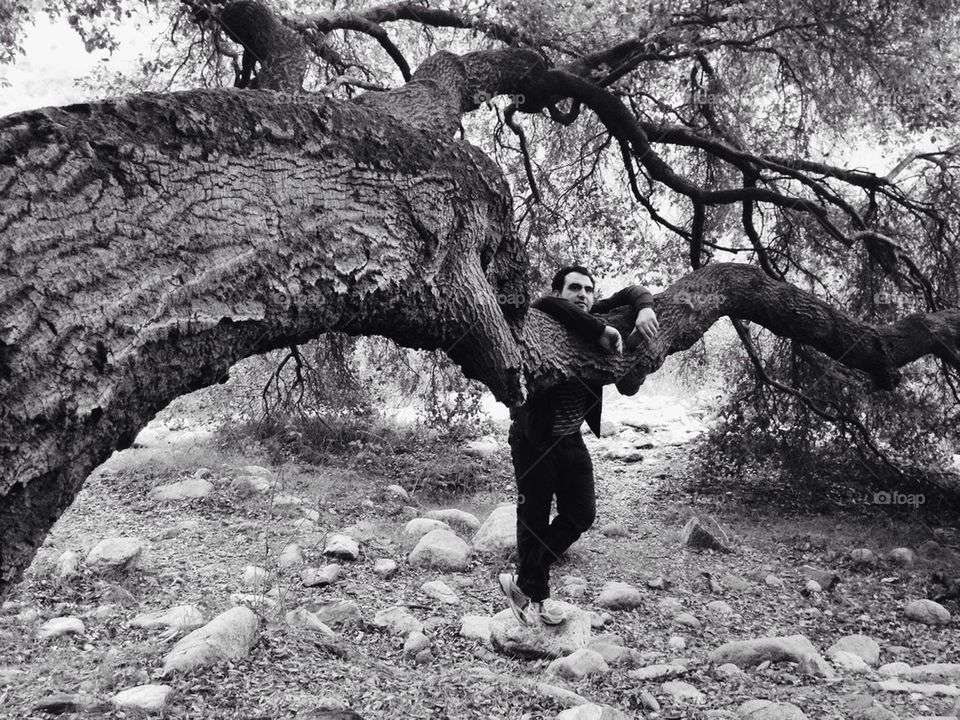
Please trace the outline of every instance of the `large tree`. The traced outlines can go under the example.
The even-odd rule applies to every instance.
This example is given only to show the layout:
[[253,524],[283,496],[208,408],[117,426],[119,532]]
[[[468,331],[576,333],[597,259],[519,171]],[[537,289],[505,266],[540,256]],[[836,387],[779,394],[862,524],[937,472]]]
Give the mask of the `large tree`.
[[[952,149],[909,156],[888,175],[832,164],[812,146],[837,131],[861,133],[881,116],[914,129],[955,121],[952,98],[914,92],[921,82],[952,80],[957,21],[955,4],[707,2],[700,0],[627,11],[614,4],[485,6],[485,13],[406,2],[363,9],[286,16],[256,1],[182,4],[177,27],[199,39],[185,55],[199,79],[233,66],[235,87],[127,95],[118,99],[17,113],[0,120],[0,588],[18,580],[42,539],[93,469],[177,396],[217,381],[241,358],[332,332],[385,336],[406,347],[440,349],[509,406],[528,393],[574,375],[632,391],[671,354],[691,347],[721,316],[734,319],[748,353],[756,353],[749,322],[853,370],[877,389],[895,388],[903,366],[924,357],[935,358],[943,387],[953,387],[960,364]],[[584,217],[603,233],[632,236],[622,251],[638,253],[631,229],[610,221],[623,206],[578,198],[583,188],[619,185],[682,255],[689,270],[655,298],[662,335],[615,358],[567,333],[529,306],[531,239]],[[845,306],[825,276],[869,268],[875,287],[916,299],[918,311],[883,322]],[[501,121],[515,133],[516,161],[494,162],[509,141],[486,153],[459,136],[465,116],[500,96],[510,96]],[[371,53],[337,31],[373,37],[388,67],[371,68]],[[450,46],[468,51],[435,50],[436,37],[420,30],[451,29]],[[13,43],[26,6],[0,20]],[[91,5],[66,3],[82,28]],[[610,317],[623,332],[630,328],[626,310]],[[523,199],[518,216],[505,170]],[[895,99],[886,108],[875,100],[881,91]],[[746,262],[716,262],[723,251]]]

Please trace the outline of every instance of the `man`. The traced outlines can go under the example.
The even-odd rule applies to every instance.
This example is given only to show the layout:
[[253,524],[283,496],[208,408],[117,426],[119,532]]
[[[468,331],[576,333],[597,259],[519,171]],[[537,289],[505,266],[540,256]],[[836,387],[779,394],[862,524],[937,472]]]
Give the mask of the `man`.
[[[599,438],[602,395],[602,385],[590,385],[575,379],[528,398],[524,405],[511,411],[512,420],[509,437],[518,489],[517,528],[518,562],[516,579],[508,573],[499,575],[499,585],[519,622],[530,625],[532,613],[545,625],[559,625],[565,618],[561,610],[549,600],[549,566],[592,525],[595,515],[595,499],[592,463],[580,431],[583,420]],[[652,294],[643,286],[634,286],[623,289],[609,298],[594,302],[594,278],[584,266],[562,267],[553,278],[551,295],[540,298],[531,306],[548,314],[579,335],[594,340],[608,351],[622,353],[623,343],[620,332],[592,313],[603,313],[621,306],[631,306],[637,313],[634,332],[650,341],[658,334],[659,326],[652,305]],[[557,500],[557,516],[549,523],[551,505],[554,495]]]

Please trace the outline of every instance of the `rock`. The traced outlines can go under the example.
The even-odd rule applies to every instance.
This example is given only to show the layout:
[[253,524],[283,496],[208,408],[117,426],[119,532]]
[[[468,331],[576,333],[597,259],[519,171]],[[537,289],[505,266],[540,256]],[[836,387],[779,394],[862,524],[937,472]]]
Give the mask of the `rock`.
[[657,602],[657,606],[660,611],[666,615],[672,617],[681,612],[683,608],[682,604],[679,599],[671,596],[665,596]]
[[629,720],[629,716],[615,708],[608,706],[599,705],[594,703],[586,703],[561,711],[555,718],[555,720]]
[[854,653],[840,650],[841,651],[834,651],[830,657],[835,665],[842,670],[850,672],[864,674],[870,672],[870,665],[865,662],[863,658]]
[[229,488],[232,493],[241,498],[245,498],[268,492],[272,489],[272,483],[268,478],[252,475],[238,476],[230,482]]
[[409,500],[409,494],[403,487],[398,484],[390,484],[385,489],[385,494],[389,497],[405,500]]
[[897,565],[904,566],[912,566],[915,562],[915,555],[911,549],[904,547],[899,547],[891,550],[887,555],[888,561]]
[[235,607],[218,615],[206,625],[192,632],[180,640],[165,657],[161,675],[165,676],[175,671],[187,671],[247,656],[257,638],[258,626],[257,616],[247,607]]
[[652,713],[659,713],[661,710],[661,706],[654,696],[648,690],[643,690],[640,695],[641,705],[647,710]]
[[461,620],[460,636],[469,639],[477,640],[490,645],[491,627],[492,618],[488,616],[466,615]]
[[380,577],[384,579],[389,579],[397,572],[398,566],[394,560],[387,558],[380,558],[375,561],[373,568],[373,572]]
[[730,574],[725,574],[719,579],[722,586],[734,592],[742,592],[748,590],[751,586],[750,582],[738,576]]
[[734,612],[733,608],[726,602],[722,600],[716,600],[708,603],[705,607],[711,614],[719,616],[725,616],[733,614]]
[[662,692],[670,696],[675,700],[680,701],[692,702],[698,704],[704,703],[706,699],[702,692],[688,683],[681,681],[668,681],[661,684],[660,688]]
[[807,637],[802,635],[771,637],[729,642],[709,652],[709,662],[714,665],[731,663],[743,668],[755,666],[765,661],[776,662],[786,661],[799,663],[808,656],[817,654],[816,649]]
[[167,700],[172,690],[170,686],[155,684],[146,684],[133,687],[120,691],[112,697],[111,701],[116,708],[124,711],[159,712],[165,708]]
[[320,619],[318,615],[310,611],[303,607],[286,612],[285,622],[292,627],[302,627],[317,632],[322,635],[328,637],[334,637],[335,634],[331,628]]
[[150,491],[149,498],[158,501],[174,501],[207,497],[214,489],[213,484],[206,480],[194,478],[195,479],[186,479],[175,483],[157,486]]
[[918,682],[926,682],[960,684],[960,664],[954,663],[934,663],[913,667],[899,673],[900,677],[906,680]]
[[782,588],[785,584],[783,580],[779,577],[773,574],[767,574],[764,581],[766,585],[771,587]]
[[834,586],[840,582],[840,578],[837,574],[811,566],[807,565],[801,567],[800,572],[806,579],[816,581],[824,591],[830,591]]
[[584,647],[567,656],[556,659],[547,668],[548,674],[554,674],[569,680],[579,680],[588,676],[608,673],[610,668],[601,655],[595,651]]
[[408,557],[408,561],[415,566],[426,566],[449,571],[465,571],[469,569],[470,563],[470,548],[466,542],[449,530],[438,529],[430,532],[422,537]]
[[864,548],[859,548],[851,551],[849,555],[850,559],[856,564],[867,565],[876,565],[878,561],[877,557],[871,550]]
[[337,533],[333,533],[328,538],[323,553],[329,556],[347,560],[356,560],[359,555],[359,546],[356,540],[348,535]]
[[633,586],[623,582],[608,582],[603,587],[596,601],[598,606],[614,610],[633,610],[643,605],[643,598],[639,590]]
[[568,655],[579,649],[586,647],[590,638],[590,620],[588,614],[575,606],[561,601],[554,601],[566,615],[566,620],[560,626],[545,626],[537,622],[529,626],[521,625],[510,610],[506,609],[496,614],[491,621],[491,643],[496,650],[506,655],[528,658],[547,658]]
[[21,610],[16,617],[18,622],[25,625],[31,624],[39,620],[40,614],[38,610],[29,607]]
[[681,542],[688,547],[699,549],[712,549],[724,552],[732,552],[730,541],[726,534],[713,518],[706,516],[701,517],[692,517],[686,524],[681,532]]
[[890,678],[881,681],[872,683],[871,687],[880,691],[894,693],[917,693],[927,696],[937,696],[960,697],[960,690],[957,686],[933,683],[920,683],[910,682],[894,678]]
[[491,436],[483,436],[482,438],[466,443],[463,447],[464,453],[469,456],[481,458],[488,458],[493,456],[499,449],[499,445],[496,439]]
[[300,574],[301,581],[304,587],[313,587],[329,585],[334,583],[339,577],[342,567],[338,564],[334,563],[318,568],[311,567],[303,569]]
[[818,654],[813,654],[802,659],[798,665],[798,674],[802,676],[810,676],[833,680],[839,677],[832,667],[823,657]]
[[71,616],[63,616],[50,619],[38,628],[37,635],[39,639],[43,640],[52,639],[67,634],[82,634],[86,631],[84,624],[80,618]]
[[418,540],[427,533],[433,530],[442,529],[452,531],[452,529],[446,522],[439,520],[419,517],[410,520],[405,526],[404,533]]
[[372,622],[376,626],[382,628],[395,635],[406,635],[412,632],[423,632],[423,624],[404,606],[394,606],[377,612]]
[[62,578],[68,578],[77,574],[80,560],[79,554],[71,550],[65,550],[59,557],[57,563],[58,575]]
[[238,606],[243,606],[257,610],[262,613],[276,610],[279,604],[277,598],[261,591],[256,593],[231,593],[229,597],[231,604]]
[[806,580],[805,588],[808,593],[819,593],[823,591],[823,587],[817,581],[813,580]]
[[746,679],[745,675],[739,667],[731,663],[728,663],[717,666],[713,671],[714,676],[719,680],[728,682],[739,681]]
[[807,716],[796,706],[790,703],[776,703],[766,700],[753,700],[743,703],[738,709],[738,715],[745,720],[807,720]]
[[421,631],[412,631],[408,635],[404,644],[403,651],[405,655],[411,656],[415,656],[422,651],[430,647],[430,640]]
[[605,536],[609,538],[614,538],[627,537],[628,533],[624,527],[618,523],[614,522],[611,522],[604,525],[600,528],[600,532]]
[[460,598],[458,594],[444,582],[439,580],[435,580],[425,582],[421,585],[420,590],[423,594],[430,598],[446,604],[456,604],[460,603]]
[[883,665],[878,668],[878,672],[881,676],[888,677],[897,677],[911,670],[911,666],[904,662],[892,662]]
[[869,665],[875,667],[879,664],[880,648],[879,644],[873,639],[868,636],[860,634],[855,634],[842,637],[831,646],[826,652],[827,657],[833,658],[834,654],[838,652],[846,652],[855,654],[865,661]]
[[479,528],[471,541],[472,546],[478,551],[495,552],[511,551],[516,549],[516,531],[517,523],[516,506],[512,504],[503,504],[494,509]]
[[853,696],[849,699],[846,716],[851,720],[899,720],[897,715],[885,707],[870,696],[861,694]]
[[951,614],[947,609],[937,602],[927,599],[919,599],[908,603],[904,609],[905,614],[909,619],[929,625],[948,624],[951,619]]
[[304,562],[300,547],[297,543],[291,543],[285,546],[278,558],[278,565],[281,569],[288,570],[298,568],[302,566]]
[[109,710],[109,706],[101,708],[95,697],[82,693],[54,693],[37,702],[33,707],[34,711],[40,711],[52,715],[58,715],[70,713],[95,713],[102,709]]
[[648,588],[658,590],[664,590],[668,589],[671,583],[665,579],[661,574],[647,580],[646,584]]
[[310,611],[314,613],[320,621],[329,626],[334,627],[357,623],[361,621],[361,615],[358,607],[354,602],[342,600],[335,600],[316,605],[310,605]]
[[136,567],[144,548],[143,541],[137,538],[123,537],[114,537],[104,539],[97,543],[86,557],[86,564],[90,567],[96,569],[131,569]]
[[269,584],[269,574],[264,568],[252,565],[246,565],[241,583],[248,588],[262,588]]
[[239,468],[240,471],[248,475],[269,479],[273,479],[275,475],[274,471],[266,467],[258,465],[247,465]]
[[686,649],[686,640],[682,636],[674,635],[668,639],[668,648],[674,652],[681,652]]
[[682,676],[687,673],[687,669],[684,665],[673,663],[660,663],[631,670],[627,673],[632,679],[643,681],[660,680]]
[[588,648],[597,652],[610,667],[631,665],[633,661],[633,651],[629,648],[624,646],[618,642],[598,642],[594,640],[589,643]]
[[424,513],[422,517],[443,521],[460,533],[472,535],[478,531],[481,526],[479,519],[474,515],[468,512],[454,508],[432,510]]
[[164,627],[174,631],[188,629],[192,630],[203,625],[204,619],[200,610],[192,605],[179,605],[166,610],[161,610],[139,614],[130,621],[131,626],[149,629]]
[[608,623],[612,621],[613,617],[607,612],[600,614],[591,611],[588,613],[590,620],[591,629],[601,629]]
[[673,621],[676,624],[693,629],[699,629],[703,626],[696,617],[689,613],[683,612],[674,616]]

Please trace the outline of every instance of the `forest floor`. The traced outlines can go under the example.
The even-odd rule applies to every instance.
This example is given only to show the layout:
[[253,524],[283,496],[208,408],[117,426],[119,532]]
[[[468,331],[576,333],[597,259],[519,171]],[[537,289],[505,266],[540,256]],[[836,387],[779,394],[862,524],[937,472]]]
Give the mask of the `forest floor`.
[[[633,651],[630,661],[575,682],[546,673],[549,662],[503,656],[486,642],[460,636],[463,615],[491,616],[505,608],[495,577],[511,565],[508,556],[475,554],[467,572],[449,573],[409,565],[405,559],[415,542],[403,530],[408,520],[430,509],[457,507],[484,519],[497,505],[514,500],[514,483],[503,426],[493,435],[500,443],[488,458],[467,455],[463,443],[449,443],[425,433],[383,430],[347,446],[284,462],[252,440],[225,444],[223,434],[163,415],[141,434],[134,448],[115,455],[91,476],[71,508],[59,519],[23,580],[0,609],[0,717],[50,717],[36,708],[61,693],[74,696],[59,709],[65,717],[133,717],[109,705],[117,691],[150,682],[173,688],[159,718],[553,718],[576,701],[556,688],[620,710],[625,717],[672,718],[742,717],[738,709],[751,698],[793,703],[812,719],[852,719],[858,695],[869,694],[892,712],[887,718],[954,716],[957,697],[877,691],[878,671],[841,671],[833,681],[801,674],[794,663],[763,664],[732,678],[719,677],[706,657],[726,641],[802,633],[823,653],[840,637],[860,632],[878,641],[881,663],[960,663],[960,625],[954,603],[952,622],[934,627],[907,620],[903,606],[927,595],[932,571],[960,577],[960,534],[923,511],[861,502],[822,516],[753,502],[729,488],[691,496],[690,447],[703,427],[699,412],[669,399],[647,398],[642,406],[620,407],[621,420],[640,419],[630,427],[608,412],[610,438],[586,438],[596,465],[598,520],[554,570],[553,578],[577,574],[587,582],[583,596],[557,597],[610,617],[601,632],[614,633]],[[264,567],[277,588],[274,608],[258,606],[259,632],[248,656],[203,669],[161,678],[162,659],[178,638],[128,623],[136,614],[190,603],[208,620],[232,606],[249,565]],[[310,565],[322,565],[325,534],[347,528],[360,542],[360,554],[329,587],[303,587],[297,573],[278,569],[278,555],[295,541]],[[138,537],[146,547],[135,569],[104,574],[82,565],[76,575],[60,578],[57,560],[69,549],[84,557],[99,540],[113,536]],[[360,616],[334,625],[335,643],[284,622],[285,611],[336,600],[354,603]],[[378,610],[404,604],[424,625],[431,652],[418,660],[404,652],[404,639],[371,623]],[[732,537],[737,550],[729,554],[683,548],[677,534],[689,517],[706,513],[716,518]],[[681,658],[682,679],[703,694],[698,700],[679,699],[665,689],[661,679],[642,681],[628,674],[634,669]],[[162,503],[148,494],[159,485],[204,476],[214,487],[206,497]],[[645,598],[638,609],[605,611],[595,599],[610,580],[634,584]],[[809,564],[838,574],[842,582],[830,591],[808,593],[800,567]],[[80,617],[83,632],[39,640],[38,629],[52,617]],[[236,493],[235,478],[254,472],[274,481],[268,495]],[[423,581],[440,579],[460,595],[457,604],[444,604],[422,594]],[[886,560],[887,551],[902,546],[914,549],[916,562],[904,567]],[[394,558],[400,569],[388,580],[372,572],[376,558]],[[867,547],[879,557],[874,564],[852,562],[849,551]],[[697,630],[671,622],[679,608],[697,617]],[[404,503],[392,502],[386,487],[398,483],[410,494]],[[641,708],[644,690],[659,700],[659,714]],[[732,612],[716,613],[706,604],[724,600]],[[295,494],[299,506],[275,501]],[[600,532],[614,523],[624,535]],[[660,576],[666,581],[657,589],[647,583]]]

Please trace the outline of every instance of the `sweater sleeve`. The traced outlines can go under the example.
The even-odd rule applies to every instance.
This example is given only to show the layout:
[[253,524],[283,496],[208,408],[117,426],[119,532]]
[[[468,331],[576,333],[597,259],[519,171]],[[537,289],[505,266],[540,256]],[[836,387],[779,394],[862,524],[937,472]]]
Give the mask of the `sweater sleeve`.
[[602,334],[606,325],[601,319],[583,310],[567,300],[554,296],[544,296],[533,302],[532,307],[544,312],[561,323],[564,327],[589,340],[595,340]]
[[595,302],[590,312],[597,313],[604,313],[622,306],[631,306],[636,313],[643,308],[649,308],[653,306],[653,297],[649,289],[641,285],[633,285],[622,289],[610,297]]

